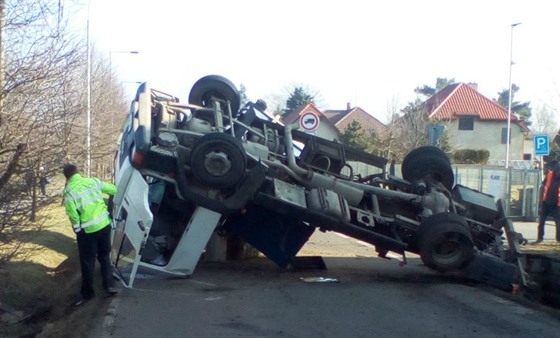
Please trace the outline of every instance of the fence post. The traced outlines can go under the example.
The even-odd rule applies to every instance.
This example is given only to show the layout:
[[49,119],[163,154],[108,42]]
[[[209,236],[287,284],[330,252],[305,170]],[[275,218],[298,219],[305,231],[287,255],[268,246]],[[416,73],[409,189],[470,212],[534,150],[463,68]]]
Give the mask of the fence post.
[[507,188],[506,186],[507,192],[507,202],[508,202],[506,206],[507,215],[510,215],[510,211],[512,200],[512,196],[511,192],[512,188],[512,167],[509,167],[507,170],[506,174],[508,178],[507,181]]
[[483,190],[483,174],[484,170],[482,165],[480,165],[479,183],[479,188],[478,190],[482,192]]
[[537,171],[535,186],[535,190],[533,202],[535,206],[535,210],[534,217],[538,219],[540,212],[539,206],[540,207],[541,190],[541,186],[543,179],[543,174],[542,167],[541,165],[541,169]]
[[524,169],[523,174],[523,189],[522,187],[523,194],[521,202],[522,203],[521,210],[521,215],[525,220],[526,214],[526,196],[527,192],[526,188],[527,184],[526,185],[527,175],[527,169]]

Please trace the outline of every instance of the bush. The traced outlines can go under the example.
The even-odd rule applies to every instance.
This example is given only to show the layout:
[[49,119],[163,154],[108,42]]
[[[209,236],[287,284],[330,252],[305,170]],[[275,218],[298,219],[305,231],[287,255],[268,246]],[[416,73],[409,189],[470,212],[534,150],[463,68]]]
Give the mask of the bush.
[[488,150],[484,149],[460,149],[456,150],[453,156],[454,163],[459,164],[486,164],[489,158],[490,154]]

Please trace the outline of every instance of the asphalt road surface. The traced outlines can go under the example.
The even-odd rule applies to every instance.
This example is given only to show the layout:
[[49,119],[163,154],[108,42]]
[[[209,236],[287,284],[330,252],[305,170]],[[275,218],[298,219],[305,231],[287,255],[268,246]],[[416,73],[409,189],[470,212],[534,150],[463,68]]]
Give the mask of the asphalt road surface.
[[317,231],[299,254],[306,255],[323,255],[328,270],[312,269],[296,271],[282,271],[264,257],[233,263],[200,263],[192,277],[187,279],[163,279],[145,275],[136,280],[134,289],[123,289],[117,297],[112,299],[106,315],[95,319],[95,327],[90,333],[90,337],[478,337],[560,337],[560,315],[558,311],[536,305],[523,304],[510,294],[443,276],[424,267],[417,257],[409,257],[407,266],[401,267],[396,259],[387,260],[375,257],[375,251],[367,245],[332,233],[324,234]]

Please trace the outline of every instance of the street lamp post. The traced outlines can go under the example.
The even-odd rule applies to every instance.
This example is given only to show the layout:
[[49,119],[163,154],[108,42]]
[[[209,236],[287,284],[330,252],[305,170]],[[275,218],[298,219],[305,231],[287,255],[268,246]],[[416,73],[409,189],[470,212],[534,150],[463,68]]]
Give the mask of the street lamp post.
[[506,157],[505,168],[507,169],[509,166],[510,155],[511,121],[511,116],[512,94],[512,74],[513,58],[512,60],[513,52],[513,29],[522,23],[516,23],[511,25],[510,42],[510,62],[509,69],[508,102],[507,130],[506,133]]
[[[87,135],[86,146],[86,172],[88,177],[91,176],[91,62],[91,54],[90,31],[90,16],[91,0],[89,0],[88,3],[87,15],[86,38],[86,42],[87,46],[86,50],[87,56],[87,116],[86,131]],[[138,51],[111,51],[110,54],[110,69],[111,67],[111,59],[112,53],[127,53],[138,54]]]

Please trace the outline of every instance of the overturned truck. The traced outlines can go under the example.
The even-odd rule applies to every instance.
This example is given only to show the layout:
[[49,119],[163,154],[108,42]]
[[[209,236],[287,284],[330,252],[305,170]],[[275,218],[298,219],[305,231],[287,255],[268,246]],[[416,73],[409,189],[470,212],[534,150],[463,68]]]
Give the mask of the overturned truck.
[[[145,268],[171,276],[188,276],[192,273],[212,234],[236,235],[259,250],[281,267],[288,267],[315,229],[337,232],[372,244],[382,258],[389,252],[400,254],[406,263],[406,251],[418,254],[425,265],[440,272],[461,271],[482,278],[492,278],[492,271],[499,271],[498,282],[505,286],[524,278],[513,226],[505,215],[503,202],[473,189],[454,184],[454,175],[448,157],[439,148],[427,146],[412,150],[402,162],[402,179],[386,173],[387,159],[303,132],[299,122],[283,126],[266,113],[266,104],[261,100],[241,105],[238,90],[228,79],[212,74],[198,80],[191,89],[187,103],[181,103],[177,97],[150,88],[146,82],[140,86],[130,108],[115,159],[115,181],[120,190],[114,200],[113,263],[124,284],[131,287],[138,269]],[[376,168],[374,174],[364,175],[354,170],[357,164]]]

